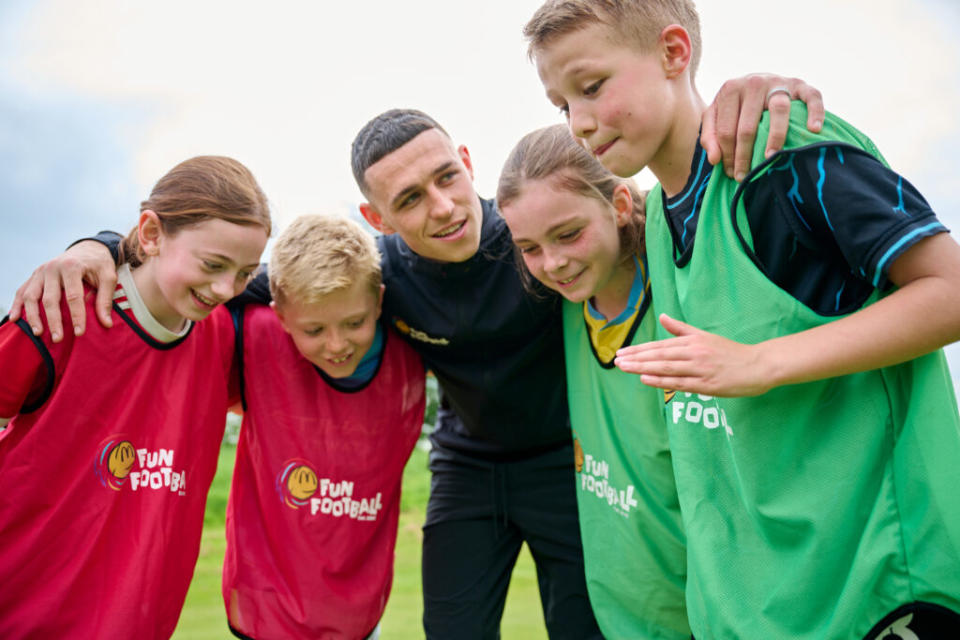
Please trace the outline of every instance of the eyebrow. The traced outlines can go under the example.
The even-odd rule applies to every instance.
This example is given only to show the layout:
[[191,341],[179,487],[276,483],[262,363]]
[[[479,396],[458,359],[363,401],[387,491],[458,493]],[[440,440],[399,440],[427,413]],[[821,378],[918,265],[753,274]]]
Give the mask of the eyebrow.
[[[211,258],[219,260],[227,263],[232,265],[235,264],[232,259],[225,255],[216,253],[211,253],[207,254],[200,254],[201,259],[206,259]],[[256,262],[244,266],[243,268],[254,268],[259,267],[260,263]]]
[[[545,235],[549,236],[556,232],[559,229],[572,223],[577,222],[577,214],[574,214],[570,217],[552,225],[545,230]],[[534,241],[526,238],[513,236],[512,238],[514,243],[523,242],[532,242]]]
[[[406,187],[399,192],[390,201],[392,208],[397,208],[404,198],[411,193],[412,193],[420,189],[420,184],[414,184]],[[445,172],[456,165],[455,161],[451,160],[444,163],[432,171],[429,175],[432,177]]]

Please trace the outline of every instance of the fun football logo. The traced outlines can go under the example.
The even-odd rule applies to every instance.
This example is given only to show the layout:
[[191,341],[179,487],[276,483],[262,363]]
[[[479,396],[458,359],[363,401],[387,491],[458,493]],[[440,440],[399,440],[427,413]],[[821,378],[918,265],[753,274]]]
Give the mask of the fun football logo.
[[318,477],[316,472],[308,461],[297,459],[286,462],[276,479],[276,489],[282,501],[293,509],[298,509],[309,504],[310,498],[315,494],[318,487]]
[[137,447],[125,435],[115,434],[104,440],[98,447],[94,463],[95,474],[102,485],[115,491],[128,490],[134,492],[145,490],[168,491],[181,496],[185,495],[186,475],[185,469],[175,469],[174,464],[175,453],[174,449]]

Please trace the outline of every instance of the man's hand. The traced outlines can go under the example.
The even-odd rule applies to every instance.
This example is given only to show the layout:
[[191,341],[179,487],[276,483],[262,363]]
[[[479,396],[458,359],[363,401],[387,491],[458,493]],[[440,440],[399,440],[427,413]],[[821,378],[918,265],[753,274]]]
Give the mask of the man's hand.
[[43,332],[38,303],[42,302],[53,343],[63,339],[63,327],[60,309],[61,291],[66,296],[75,335],[79,336],[84,333],[86,321],[83,293],[83,279],[97,289],[96,310],[100,323],[107,328],[112,327],[111,310],[112,298],[117,280],[116,268],[109,249],[98,241],[87,240],[78,243],[59,256],[37,268],[30,277],[17,291],[9,313],[11,321],[17,321],[21,316],[21,311],[36,336]]
[[753,396],[763,394],[773,386],[773,377],[763,364],[759,345],[746,345],[698,329],[661,313],[659,322],[676,337],[618,349],[615,365],[624,372],[640,374],[643,384],[660,388],[723,397]]
[[[781,149],[784,143],[789,123],[790,99],[799,99],[806,103],[808,111],[807,128],[814,132],[820,131],[825,115],[821,92],[799,79],[768,74],[754,74],[725,82],[712,103],[703,114],[701,143],[707,152],[710,163],[715,165],[723,159],[725,174],[741,182],[750,170],[751,159],[759,121],[765,109],[770,111],[770,132],[766,147],[766,157]],[[784,91],[770,92],[781,87],[786,88],[790,94]]]

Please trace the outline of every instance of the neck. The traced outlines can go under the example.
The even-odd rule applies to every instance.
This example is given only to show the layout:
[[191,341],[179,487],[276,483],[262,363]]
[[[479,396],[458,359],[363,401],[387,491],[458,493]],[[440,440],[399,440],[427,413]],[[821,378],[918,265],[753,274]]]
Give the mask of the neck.
[[167,329],[174,332],[182,331],[186,323],[186,319],[178,314],[174,313],[165,302],[162,294],[157,286],[152,267],[153,263],[148,257],[145,262],[131,271],[132,277],[142,300],[147,309],[154,319]]
[[616,267],[608,282],[594,295],[591,301],[595,310],[602,314],[607,321],[615,318],[626,309],[636,272],[636,267],[633,256],[626,256]]
[[691,158],[695,149],[703,113],[707,107],[694,86],[690,86],[675,103],[673,124],[657,156],[650,162],[649,167],[661,184],[665,194],[669,197],[675,196],[682,191],[689,177]]

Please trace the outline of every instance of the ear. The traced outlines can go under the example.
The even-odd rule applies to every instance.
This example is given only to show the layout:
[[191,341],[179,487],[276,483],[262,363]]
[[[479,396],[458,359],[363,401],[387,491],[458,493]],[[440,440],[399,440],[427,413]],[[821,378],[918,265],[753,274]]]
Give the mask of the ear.
[[627,225],[633,216],[634,203],[632,195],[627,185],[623,184],[618,184],[615,188],[613,194],[612,205],[616,213],[616,221],[619,228]]
[[382,311],[382,306],[385,289],[385,285],[381,284],[379,288],[378,300],[376,307],[376,318],[379,319]]
[[291,332],[287,324],[286,319],[280,307],[276,303],[276,301],[271,301],[269,305],[276,315],[281,325],[285,332],[290,333]]
[[361,203],[359,207],[361,213],[365,220],[374,228],[382,233],[388,235],[396,232],[395,230],[386,223],[380,213],[376,211],[371,203]]
[[460,145],[457,149],[460,158],[467,170],[471,180],[474,180],[474,172],[473,168],[472,163],[468,149],[465,145]]
[[663,29],[660,35],[659,44],[662,57],[663,68],[668,78],[673,78],[679,76],[688,68],[693,55],[692,46],[689,34],[681,25],[671,24]]
[[145,210],[141,212],[138,223],[138,239],[141,249],[146,256],[156,256],[159,252],[161,241],[164,236],[160,220],[157,214],[152,210]]

